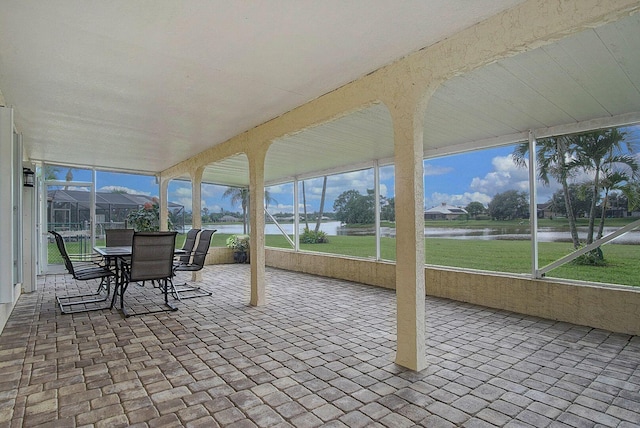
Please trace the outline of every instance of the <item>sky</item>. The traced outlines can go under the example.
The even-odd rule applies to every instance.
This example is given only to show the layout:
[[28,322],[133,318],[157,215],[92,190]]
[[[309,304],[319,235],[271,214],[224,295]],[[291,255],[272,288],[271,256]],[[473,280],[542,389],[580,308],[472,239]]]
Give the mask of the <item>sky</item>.
[[[428,160],[424,161],[425,209],[444,202],[458,206],[464,206],[473,201],[479,201],[486,206],[496,193],[515,188],[519,190],[528,191],[528,178],[526,169],[518,168],[511,159],[510,155],[514,146],[506,147]],[[96,175],[96,191],[123,191],[157,197],[159,188],[153,176],[113,173],[98,171]],[[368,169],[328,177],[325,211],[332,211],[335,198],[344,191],[354,189],[363,194],[374,187],[374,175],[372,169]],[[202,184],[202,206],[213,212],[227,211],[240,212],[241,206],[231,206],[231,200],[222,196],[227,187],[222,186]],[[269,204],[270,213],[293,213],[293,183],[287,183],[266,188],[272,199]],[[169,186],[169,201],[184,205],[189,212],[192,198],[190,181],[172,181]],[[322,190],[322,178],[305,180],[305,189],[307,208],[310,212],[318,211]],[[380,167],[381,195],[385,197],[394,197],[394,166]],[[74,181],[91,181],[91,171],[74,169],[72,172]],[[58,174],[62,179],[67,172],[67,168],[61,168]],[[554,192],[542,192],[538,193],[550,194]]]
[[[529,193],[528,169],[516,166],[511,157],[514,145],[424,160],[425,210],[442,203],[464,207],[475,200],[486,206],[496,194],[513,189]],[[97,171],[96,190],[106,192],[117,190],[154,196],[159,195],[155,177]],[[372,168],[328,177],[324,212],[333,211],[333,202],[340,193],[353,189],[363,194],[374,187],[374,176]],[[242,207],[232,205],[230,199],[222,196],[227,187],[208,184],[202,184],[202,207],[212,213],[221,211],[240,212]],[[266,188],[270,195],[269,208],[270,213],[292,213],[294,208],[293,183],[287,183]],[[187,181],[172,181],[169,185],[169,201],[184,205],[187,211],[191,211],[191,184]],[[322,178],[305,180],[305,190],[307,210],[313,212],[318,210],[322,191]],[[380,167],[381,195],[389,198],[394,196],[394,166]],[[538,204],[547,202],[559,186],[556,182],[547,186],[537,183]],[[73,169],[74,181],[91,181],[91,171]],[[633,141],[640,141],[640,127],[634,127],[630,131]],[[58,172],[59,179],[64,179],[67,169],[61,167]],[[578,177],[577,182],[589,177]],[[301,196],[298,203],[303,203]],[[303,187],[299,184],[300,193]]]

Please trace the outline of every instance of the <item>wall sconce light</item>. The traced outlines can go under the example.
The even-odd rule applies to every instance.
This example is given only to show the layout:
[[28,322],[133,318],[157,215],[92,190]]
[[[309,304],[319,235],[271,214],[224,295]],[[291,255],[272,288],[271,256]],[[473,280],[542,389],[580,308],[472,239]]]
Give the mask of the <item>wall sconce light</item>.
[[34,187],[34,185],[35,173],[29,168],[23,168],[23,183],[24,187]]

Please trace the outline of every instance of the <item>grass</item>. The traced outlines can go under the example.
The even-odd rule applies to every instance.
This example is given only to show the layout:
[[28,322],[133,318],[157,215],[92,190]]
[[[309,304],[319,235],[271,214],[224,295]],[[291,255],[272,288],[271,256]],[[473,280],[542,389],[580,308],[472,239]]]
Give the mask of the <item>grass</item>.
[[[464,240],[440,238],[427,238],[425,242],[425,263],[435,265],[501,272],[531,274],[531,245],[529,241],[487,240]],[[548,277],[636,286],[640,285],[640,277],[638,273],[638,260],[640,260],[640,246],[611,244],[602,247],[608,265],[604,267],[582,266],[568,263],[547,273]],[[328,244],[301,244],[301,250],[361,257],[375,257],[375,236],[330,236]],[[572,251],[571,245],[567,243],[539,243],[539,267],[543,267],[568,254]],[[387,260],[396,260],[395,238],[381,238],[381,258]],[[266,235],[266,246],[281,248],[290,248],[284,237],[273,235]]]
[[[529,241],[489,240],[464,240],[440,238],[426,238],[425,243],[425,263],[435,265],[501,272],[530,274],[531,270],[531,245]],[[569,279],[636,286],[640,286],[640,275],[638,275],[638,262],[640,258],[640,245],[626,245],[610,244],[602,247],[608,265],[604,267],[580,266],[573,264],[566,264],[548,273],[548,277]],[[300,244],[301,250],[368,258],[375,258],[375,236],[330,236],[327,244]],[[567,243],[539,243],[539,266],[543,267],[571,252],[571,245]],[[396,238],[381,238],[381,259],[394,261],[396,257]],[[265,235],[265,246],[279,248],[291,248],[287,240],[281,235]],[[224,247],[229,234],[215,233],[211,246]],[[79,253],[80,242],[67,242],[67,248],[70,253]],[[186,235],[178,234],[175,247],[182,247]],[[49,253],[54,257],[59,257],[54,244],[49,244]],[[96,240],[96,245],[104,245],[104,241]],[[445,222],[451,227],[453,222]],[[474,226],[480,227],[474,220]]]
[[[425,221],[425,227],[458,228],[478,229],[487,228],[499,229],[500,228],[514,229],[528,228],[530,223],[526,220],[512,220],[498,221],[487,219],[482,219],[478,220],[431,220]],[[552,228],[560,230],[569,230],[569,225],[566,218],[558,218],[554,219],[538,219],[538,228]],[[631,216],[626,218],[607,218],[605,224],[606,227],[622,227],[639,219]],[[576,223],[577,227],[588,227],[588,219],[577,219]],[[599,223],[599,219],[596,220],[596,229]]]

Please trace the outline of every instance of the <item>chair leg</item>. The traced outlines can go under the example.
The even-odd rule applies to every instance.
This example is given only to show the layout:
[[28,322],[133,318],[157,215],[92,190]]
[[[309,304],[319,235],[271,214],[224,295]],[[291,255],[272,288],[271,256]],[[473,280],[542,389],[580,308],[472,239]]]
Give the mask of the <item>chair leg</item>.
[[194,298],[201,297],[207,297],[212,296],[213,292],[205,291],[199,286],[189,286],[186,282],[182,284],[176,285],[173,284],[172,280],[172,294],[174,298],[178,300]]
[[[163,291],[164,297],[164,305],[168,307],[165,309],[153,310],[149,311],[132,313],[128,313],[125,308],[123,301],[121,296],[121,310],[126,318],[136,315],[135,316],[151,314],[163,312],[174,311],[179,310],[168,301],[168,294],[169,284],[174,285],[170,279],[164,279],[162,280],[157,280],[160,287]],[[122,292],[124,293],[125,287]],[[163,281],[162,283],[159,281]]]
[[[112,279],[108,277],[106,278],[102,278],[97,290],[95,293],[91,293],[68,296],[56,296],[56,300],[60,308],[62,314],[68,314],[95,311],[106,309],[107,307],[86,308],[80,309],[72,309],[73,306],[105,302],[109,298],[111,286],[110,285]],[[96,296],[105,296],[97,299]],[[103,290],[106,291],[104,295],[102,294]],[[65,309],[65,307],[69,307],[69,309]],[[84,299],[88,297],[90,299]]]

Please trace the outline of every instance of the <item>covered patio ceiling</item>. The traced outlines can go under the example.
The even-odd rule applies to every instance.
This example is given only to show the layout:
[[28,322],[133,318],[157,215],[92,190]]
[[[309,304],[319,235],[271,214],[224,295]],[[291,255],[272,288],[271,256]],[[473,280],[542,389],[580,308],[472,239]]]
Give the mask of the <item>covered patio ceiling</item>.
[[[640,15],[634,15],[614,23],[582,32],[549,45],[502,60],[445,82],[429,101],[425,123],[424,142],[425,158],[526,140],[530,129],[539,137],[606,126],[623,125],[640,121]],[[383,164],[393,162],[393,133],[390,115],[384,105],[375,105],[349,115],[278,140],[271,146],[266,161],[266,183],[278,183],[295,178],[304,178],[351,169],[355,166],[370,167],[374,159]],[[248,180],[247,163],[244,156],[237,156],[208,166],[203,180],[230,185],[246,185]]]
[[[81,3],[64,0],[50,2],[30,0],[0,3],[0,91],[7,105],[15,106],[15,124],[23,135],[26,155],[32,160],[154,174],[417,50],[430,45],[521,2],[517,0],[418,0],[400,3],[388,1],[271,1],[267,2],[187,1]],[[640,16],[634,15],[489,65],[445,82],[429,102],[425,130],[425,157],[522,140],[531,129],[543,133],[640,121]],[[375,159],[385,162],[393,159],[392,123],[384,105],[374,106],[280,139],[271,146],[265,170],[267,184],[369,165]],[[202,180],[206,182],[242,186],[248,184],[247,161],[242,155],[209,165]]]

